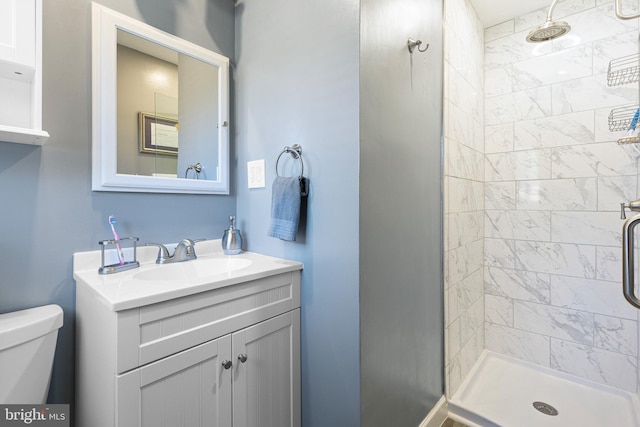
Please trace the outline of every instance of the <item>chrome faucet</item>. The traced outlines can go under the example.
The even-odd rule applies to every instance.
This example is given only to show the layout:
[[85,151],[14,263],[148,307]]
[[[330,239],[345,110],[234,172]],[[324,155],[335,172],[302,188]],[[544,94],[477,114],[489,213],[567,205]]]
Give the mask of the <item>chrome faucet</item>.
[[158,255],[156,261],[157,264],[163,264],[193,260],[197,258],[195,251],[195,243],[205,239],[198,239],[194,240],[190,239],[183,239],[176,245],[173,255],[169,255],[169,251],[163,244],[153,243],[147,243],[146,246],[155,246],[159,247]]

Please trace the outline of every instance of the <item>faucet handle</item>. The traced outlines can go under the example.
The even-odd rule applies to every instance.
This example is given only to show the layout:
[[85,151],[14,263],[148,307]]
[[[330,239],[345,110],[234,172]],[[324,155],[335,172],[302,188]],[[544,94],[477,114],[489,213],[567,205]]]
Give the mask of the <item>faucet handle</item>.
[[145,246],[156,246],[159,248],[158,255],[156,261],[157,264],[161,264],[165,262],[166,260],[170,259],[170,256],[167,248],[163,244],[155,243],[146,243]]
[[625,208],[627,208],[631,211],[636,212],[640,212],[640,199],[637,200],[631,201],[630,200],[627,204],[623,203],[620,203],[621,209],[621,219],[626,219],[625,210]]

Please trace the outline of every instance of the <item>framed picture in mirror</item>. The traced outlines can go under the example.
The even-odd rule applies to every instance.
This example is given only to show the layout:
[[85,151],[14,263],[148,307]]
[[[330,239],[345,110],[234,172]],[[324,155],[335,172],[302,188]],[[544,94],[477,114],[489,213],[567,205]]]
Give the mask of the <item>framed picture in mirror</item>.
[[178,154],[179,143],[178,120],[173,118],[165,117],[149,113],[139,112],[139,133],[140,153],[161,154],[177,156]]

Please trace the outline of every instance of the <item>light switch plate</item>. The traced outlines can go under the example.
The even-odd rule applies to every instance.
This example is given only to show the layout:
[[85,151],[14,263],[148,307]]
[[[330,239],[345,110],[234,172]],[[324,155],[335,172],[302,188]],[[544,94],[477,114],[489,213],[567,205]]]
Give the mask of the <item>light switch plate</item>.
[[265,159],[250,161],[247,163],[248,179],[248,188],[264,188],[266,184],[265,183]]

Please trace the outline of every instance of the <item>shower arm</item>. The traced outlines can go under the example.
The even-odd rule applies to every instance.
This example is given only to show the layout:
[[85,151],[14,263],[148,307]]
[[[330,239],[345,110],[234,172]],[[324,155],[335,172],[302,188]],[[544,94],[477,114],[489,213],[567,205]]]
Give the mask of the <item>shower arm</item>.
[[623,15],[622,12],[622,0],[615,0],[615,11],[616,15],[619,19],[628,20],[633,19],[640,18],[640,13],[639,13],[632,15]]
[[[555,7],[559,0],[554,0],[551,5],[548,12],[546,21],[548,22],[552,22],[552,14]],[[615,0],[617,1],[619,0]]]

